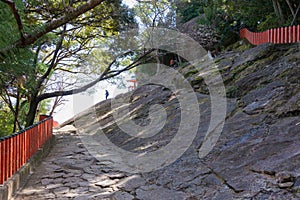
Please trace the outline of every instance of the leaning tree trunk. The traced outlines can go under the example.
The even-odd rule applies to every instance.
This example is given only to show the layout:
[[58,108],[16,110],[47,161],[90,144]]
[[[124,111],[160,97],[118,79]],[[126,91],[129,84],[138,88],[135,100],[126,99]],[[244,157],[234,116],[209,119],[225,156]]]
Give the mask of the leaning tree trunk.
[[17,95],[15,109],[14,119],[14,123],[13,132],[16,132],[18,128],[21,129],[21,127],[18,120],[19,115],[20,103],[20,92],[18,88],[17,93]]
[[30,102],[30,105],[29,110],[26,117],[26,127],[31,126],[34,122],[35,117],[39,102],[36,98],[32,98]]

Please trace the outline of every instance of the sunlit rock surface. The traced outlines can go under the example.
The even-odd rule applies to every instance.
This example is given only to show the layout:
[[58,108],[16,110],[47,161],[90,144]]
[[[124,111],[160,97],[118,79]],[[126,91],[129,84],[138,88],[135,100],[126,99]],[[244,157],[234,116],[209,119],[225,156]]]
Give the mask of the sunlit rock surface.
[[[117,99],[127,99],[128,113],[119,118],[114,117],[114,112],[124,109],[122,106],[111,109],[111,100],[104,101],[67,121],[63,125],[73,125],[78,132],[74,133],[60,132],[57,136],[57,143],[53,150],[33,176],[24,189],[19,194],[18,199],[70,198],[75,199],[181,199],[290,199],[300,199],[300,78],[299,45],[264,45],[243,51],[233,51],[224,53],[214,60],[221,74],[226,87],[227,101],[227,113],[224,127],[217,143],[209,154],[199,159],[199,151],[209,126],[211,113],[209,91],[203,79],[199,75],[204,67],[209,69],[209,65],[196,68],[187,65],[178,71],[189,81],[194,90],[199,105],[200,115],[198,120],[199,124],[196,136],[185,153],[169,165],[160,169],[149,172],[139,173],[132,173],[114,168],[113,164],[125,162],[121,159],[112,157],[105,160],[97,159],[92,148],[97,149],[97,134],[105,134],[113,144],[127,152],[140,153],[154,152],[170,143],[177,133],[181,120],[181,112],[182,108],[179,101],[176,97],[176,91],[172,91],[162,86],[151,84],[145,85],[132,92],[118,96]],[[146,138],[134,137],[122,130],[116,122],[120,124],[126,124],[129,120],[134,121],[136,125],[147,127],[151,121],[149,117],[149,109],[156,104],[163,106],[166,113],[166,119],[163,127],[157,127],[152,130],[158,134]],[[79,138],[83,136],[94,137],[89,147]]]

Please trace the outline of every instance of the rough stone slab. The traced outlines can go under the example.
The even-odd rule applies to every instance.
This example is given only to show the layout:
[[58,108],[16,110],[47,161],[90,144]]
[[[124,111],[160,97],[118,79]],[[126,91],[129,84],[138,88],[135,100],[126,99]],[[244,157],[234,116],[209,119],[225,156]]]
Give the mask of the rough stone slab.
[[117,181],[118,183],[118,179],[112,179],[114,180],[107,178],[109,179],[106,179],[99,181],[94,184],[97,186],[104,187],[108,187],[115,184]]
[[63,185],[59,183],[53,184],[55,183],[46,185],[46,189],[54,189],[60,187],[64,186]]
[[[64,175],[63,187],[69,187],[70,191],[65,194],[57,194],[55,198],[65,198],[69,194],[77,194],[76,198],[89,199],[103,199],[130,198],[135,197],[140,200],[155,199],[159,200],[172,199],[188,200],[209,199],[221,200],[234,199],[242,200],[279,199],[300,199],[299,163],[300,157],[299,147],[300,143],[299,135],[300,129],[298,100],[300,96],[298,84],[299,54],[284,59],[285,55],[298,50],[299,45],[292,47],[273,45],[264,45],[242,52],[234,52],[222,56],[226,60],[217,65],[226,84],[226,92],[235,99],[227,99],[227,114],[222,132],[216,144],[207,155],[201,156],[199,149],[202,145],[208,129],[215,121],[211,112],[211,104],[213,99],[208,95],[197,94],[199,92],[209,93],[205,85],[214,82],[213,79],[204,84],[199,75],[204,74],[198,70],[208,72],[201,60],[197,70],[193,67],[178,69],[183,75],[193,72],[186,80],[198,88],[196,94],[201,116],[188,120],[192,123],[198,124],[197,134],[188,149],[173,162],[168,165],[153,171],[132,175],[134,169],[129,166],[129,172],[122,175],[110,176],[110,174],[119,173],[119,169],[114,169],[113,164],[124,164],[123,160],[112,156],[107,159],[104,155],[115,155],[108,146],[111,142],[124,150],[124,157],[128,152],[135,153],[143,153],[165,147],[174,139],[181,122],[181,116],[185,112],[182,108],[177,95],[185,94],[183,90],[175,91],[156,85],[142,85],[133,92],[121,95],[119,99],[128,99],[130,113],[126,119],[133,119],[136,125],[146,125],[149,118],[149,109],[156,104],[162,105],[167,114],[167,119],[165,125],[159,133],[148,138],[140,138],[132,137],[119,128],[112,116],[110,100],[101,102],[93,107],[93,112],[89,110],[77,116],[76,125],[80,134],[92,135],[101,127],[110,141],[105,146],[107,154],[96,154],[104,159],[95,160],[86,149],[87,143],[95,150],[100,145],[94,136],[90,144],[80,140],[79,135],[61,134],[51,155],[32,178],[28,185],[42,190],[33,194],[32,199],[45,199],[45,194],[53,191],[41,186],[41,175],[56,173],[72,173],[68,177]],[[283,176],[279,178],[275,175],[283,171],[289,172],[291,176]],[[162,73],[158,73],[162,79],[171,80]],[[174,148],[165,152],[171,153],[179,149]],[[23,200],[26,195],[22,194],[18,200]],[[55,164],[49,168],[44,168],[48,164]],[[186,96],[182,99],[189,100],[193,99]],[[159,156],[157,160],[161,160],[165,156]],[[77,169],[78,173],[70,172]],[[97,116],[97,123],[95,119],[95,112]],[[183,130],[189,130],[188,126]]]
[[48,184],[53,183],[54,180],[49,178],[45,178],[47,179],[42,179],[41,181],[42,185],[50,185]]
[[65,186],[63,187],[55,188],[53,191],[53,193],[57,195],[58,194],[64,194],[69,192],[70,190],[70,188]]
[[65,125],[65,126],[55,131],[59,133],[66,132],[75,132],[78,130],[72,125]]
[[118,191],[114,193],[112,197],[116,200],[130,200],[134,199],[134,196],[126,192]]
[[137,197],[138,199],[149,200],[157,199],[170,200],[181,200],[185,198],[185,193],[178,191],[172,190],[154,185],[149,185],[151,186],[143,186],[136,190]]
[[146,181],[139,175],[133,175],[128,177],[127,177],[121,181],[117,184],[116,183],[116,187],[117,187],[125,191],[130,191],[128,192],[135,190],[137,188],[146,184]]

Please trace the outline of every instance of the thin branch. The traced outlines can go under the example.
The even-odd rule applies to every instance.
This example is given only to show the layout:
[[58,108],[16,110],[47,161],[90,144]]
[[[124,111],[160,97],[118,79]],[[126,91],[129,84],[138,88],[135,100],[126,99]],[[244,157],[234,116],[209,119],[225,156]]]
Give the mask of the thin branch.
[[41,76],[37,82],[36,92],[37,94],[42,84],[47,77],[48,77],[55,65],[55,62],[57,58],[57,55],[62,45],[63,41],[65,35],[64,34],[66,30],[66,24],[65,24],[63,29],[64,31],[62,33],[60,40],[56,46],[56,48],[53,55],[52,61],[50,65],[44,75]]
[[2,96],[2,98],[4,101],[8,106],[12,112],[15,118],[14,121],[15,119],[14,125],[14,129],[16,128],[15,125],[17,123],[19,128],[21,129],[21,126],[18,119],[17,113],[18,112],[14,109],[13,104],[10,98],[8,91],[5,89],[4,89],[5,91],[5,95],[6,93],[7,98],[3,98]]
[[295,13],[293,8],[289,0],[286,0],[286,4],[287,3],[290,10],[293,16],[294,17],[295,17]]
[[291,24],[292,25],[293,25],[299,12],[300,8],[300,1],[296,11],[295,15]]
[[[57,91],[49,93],[45,93],[38,96],[37,99],[38,102],[42,101],[42,100],[58,96],[65,96],[79,93],[85,91],[89,88],[95,85],[99,82],[101,81],[112,77],[118,75],[123,72],[133,68],[141,64],[142,59],[143,59],[148,55],[156,49],[152,49],[148,51],[140,57],[134,62],[129,65],[125,68],[121,70],[120,70],[112,75],[109,75],[109,72],[111,67],[116,61],[116,59],[110,63],[110,64],[106,69],[98,78],[91,82],[79,88],[65,91]],[[128,54],[130,52],[126,52],[125,55],[126,53]]]
[[66,69],[61,68],[57,68],[54,70],[58,70],[66,72],[73,74],[78,74],[82,72],[76,72]]

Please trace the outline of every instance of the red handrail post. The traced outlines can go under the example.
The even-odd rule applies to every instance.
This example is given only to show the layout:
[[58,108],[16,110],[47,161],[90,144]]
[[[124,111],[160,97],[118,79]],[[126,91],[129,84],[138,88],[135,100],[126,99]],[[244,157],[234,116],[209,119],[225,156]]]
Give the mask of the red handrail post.
[[281,36],[280,31],[281,33],[280,28],[277,28],[277,37],[276,41],[277,39],[276,43],[279,44],[281,43]]
[[281,37],[280,38],[280,42],[281,44],[285,43],[284,40],[285,34],[284,36],[285,32],[283,27],[281,27],[280,30]]
[[275,29],[273,29],[274,34],[273,43],[276,44],[277,34],[277,30]]
[[284,34],[285,36],[284,43],[289,43],[289,38],[288,27],[285,27],[284,30],[285,33]]
[[292,28],[290,25],[288,28],[288,43],[292,43]]
[[3,172],[2,170],[3,174],[3,180],[4,182],[7,178],[8,174],[8,140],[4,140],[3,145]]
[[21,158],[21,166],[23,166],[26,161],[26,152],[25,148],[26,144],[26,131],[22,134],[21,135],[21,153],[22,157]]
[[292,43],[296,42],[296,26],[292,26]]
[[30,156],[30,138],[31,140],[30,135],[30,130],[27,130],[26,133],[26,139],[25,148],[26,152],[25,163],[26,163]]
[[269,43],[269,31],[265,31],[265,43]]
[[8,177],[12,176],[13,172],[13,141],[11,137],[7,140],[9,141],[8,146],[9,144],[9,170]]
[[296,35],[297,33],[297,38],[296,42],[300,42],[300,25],[298,25],[297,28]]
[[13,136],[12,139],[12,173],[13,175],[16,171],[17,157],[17,147],[16,140],[16,136]]
[[5,170],[4,165],[5,167],[4,162],[4,158],[5,160],[4,154],[5,150],[4,152],[4,141],[2,140],[0,140],[0,184],[3,184],[4,180],[4,172]]
[[21,159],[21,153],[20,155],[21,150],[20,152],[21,146],[20,139],[21,137],[19,133],[16,137],[17,145],[17,153],[16,151],[17,155],[17,162],[16,166],[18,170],[21,166],[20,167]]

